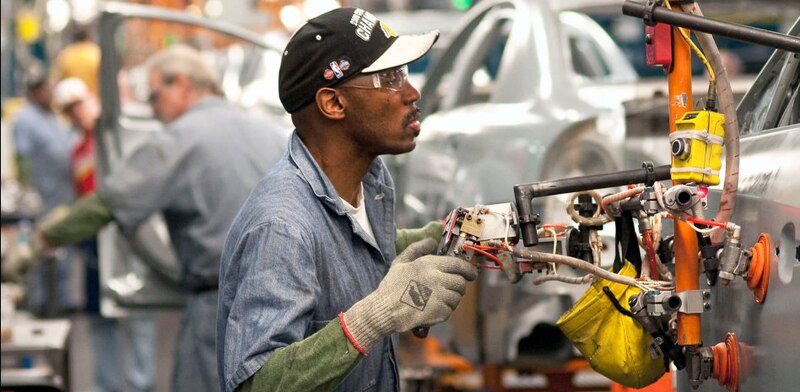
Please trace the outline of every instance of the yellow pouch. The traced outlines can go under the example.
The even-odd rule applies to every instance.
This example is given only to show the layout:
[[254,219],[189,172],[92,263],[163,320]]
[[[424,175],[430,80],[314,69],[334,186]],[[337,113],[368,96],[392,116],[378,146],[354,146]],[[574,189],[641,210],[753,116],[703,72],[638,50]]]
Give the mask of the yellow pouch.
[[[608,297],[603,291],[603,287],[608,287],[623,308],[629,310],[628,299],[642,291],[638,288],[601,279],[597,279],[571,309],[557,321],[557,325],[589,362],[592,368],[615,382],[634,388],[640,388],[651,384],[659,379],[665,372],[663,353],[653,359],[648,347],[654,340],[635,319],[618,311]],[[626,261],[619,274],[632,277],[636,274],[635,267]]]

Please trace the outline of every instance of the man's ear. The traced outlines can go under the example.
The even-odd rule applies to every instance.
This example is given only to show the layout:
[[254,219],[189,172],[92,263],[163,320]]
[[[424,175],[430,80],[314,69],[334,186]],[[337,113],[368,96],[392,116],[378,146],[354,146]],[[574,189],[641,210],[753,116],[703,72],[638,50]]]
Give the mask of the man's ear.
[[329,119],[342,120],[345,116],[345,108],[347,104],[347,99],[340,91],[332,88],[322,88],[317,91],[315,98],[316,98],[316,104],[321,114]]

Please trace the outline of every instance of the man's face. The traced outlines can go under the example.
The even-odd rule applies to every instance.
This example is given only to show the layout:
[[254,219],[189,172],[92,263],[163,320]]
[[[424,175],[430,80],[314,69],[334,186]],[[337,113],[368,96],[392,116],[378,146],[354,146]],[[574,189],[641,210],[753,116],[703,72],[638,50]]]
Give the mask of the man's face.
[[152,71],[149,76],[149,85],[150,93],[148,101],[152,108],[156,117],[164,123],[170,123],[184,113],[188,108],[186,78],[181,75],[171,78],[164,78],[159,71]]
[[[420,97],[419,91],[409,83],[404,76],[393,85],[387,85],[385,79],[381,88],[375,88],[373,82],[373,75],[364,75],[355,78],[343,84],[340,88],[345,91],[349,103],[347,111],[347,117],[352,124],[353,136],[365,150],[377,155],[386,154],[399,154],[412,151],[416,146],[415,138],[420,134],[419,111],[415,103]],[[399,73],[396,68],[384,73],[395,79]],[[390,76],[394,72],[396,76]]]
[[52,101],[52,97],[53,83],[50,81],[45,81],[42,85],[32,92],[31,96],[34,101],[40,106],[46,108],[50,108]]
[[100,114],[100,109],[98,101],[92,97],[86,97],[70,105],[66,110],[71,122],[74,126],[82,131],[89,133],[93,131],[96,122]]

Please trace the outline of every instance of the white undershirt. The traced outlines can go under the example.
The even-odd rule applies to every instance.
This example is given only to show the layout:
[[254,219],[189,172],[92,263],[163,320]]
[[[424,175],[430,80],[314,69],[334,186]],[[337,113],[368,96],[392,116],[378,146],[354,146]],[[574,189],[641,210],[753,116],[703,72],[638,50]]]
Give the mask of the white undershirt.
[[367,212],[365,208],[363,192],[363,183],[360,187],[357,197],[357,207],[353,207],[344,199],[340,197],[349,215],[353,217],[371,239],[375,241],[374,234],[370,223],[369,222]]

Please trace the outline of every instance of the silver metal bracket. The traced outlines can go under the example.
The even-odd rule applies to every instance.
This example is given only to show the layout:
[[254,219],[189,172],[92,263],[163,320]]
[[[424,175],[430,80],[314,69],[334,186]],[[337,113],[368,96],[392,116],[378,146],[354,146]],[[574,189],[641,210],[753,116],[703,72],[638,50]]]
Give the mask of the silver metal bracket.
[[700,388],[699,387],[705,379],[706,380],[713,375],[713,357],[712,350],[708,347],[689,347],[686,352],[686,371],[690,386],[694,389]]
[[710,290],[689,290],[676,293],[674,295],[680,298],[681,302],[677,312],[688,314],[697,314],[706,312],[711,310],[711,302],[710,304],[711,294]]
[[752,257],[752,252],[747,249],[742,249],[739,255],[739,259],[735,268],[733,272],[736,275],[744,277],[746,274],[749,267],[750,261]]
[[671,313],[679,309],[680,304],[680,300],[678,297],[674,296],[672,291],[662,291],[652,290],[654,291],[649,291],[644,294],[644,301],[646,308],[647,315],[653,317]]

